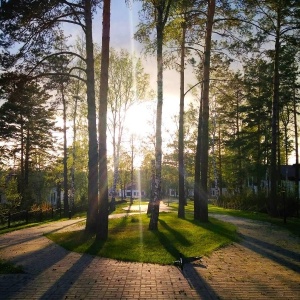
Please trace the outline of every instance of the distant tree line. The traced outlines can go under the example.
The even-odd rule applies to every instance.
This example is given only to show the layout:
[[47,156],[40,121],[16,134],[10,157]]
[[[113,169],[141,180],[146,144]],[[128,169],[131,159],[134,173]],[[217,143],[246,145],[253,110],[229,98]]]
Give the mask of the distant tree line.
[[[155,54],[157,61],[157,72],[155,133],[147,142],[153,146],[153,152],[146,151],[142,168],[147,180],[153,179],[149,230],[157,230],[159,214],[159,204],[171,170],[176,166],[179,197],[178,217],[184,218],[187,184],[193,187],[194,219],[207,222],[209,190],[212,180],[221,193],[223,185],[234,194],[244,198],[249,177],[260,193],[264,179],[268,178],[269,186],[263,200],[269,215],[279,215],[285,186],[280,174],[281,165],[286,164],[291,152],[295,153],[296,177],[299,173],[298,144],[300,2],[296,0],[224,0],[177,0],[140,0],[140,20],[134,38],[143,43],[146,55]],[[86,230],[97,234],[97,239],[106,239],[108,232],[108,186],[112,186],[114,195],[118,184],[122,185],[122,143],[122,133],[127,110],[136,101],[149,97],[148,76],[144,71],[141,62],[123,50],[119,52],[109,48],[111,0],[60,0],[42,1],[2,0],[0,10],[0,61],[1,65],[0,98],[3,103],[0,109],[1,157],[1,172],[8,174],[17,172],[18,196],[22,207],[44,199],[40,192],[54,184],[65,191],[63,200],[65,213],[79,201],[88,201]],[[178,137],[164,154],[162,135],[163,113],[163,68],[173,68],[179,72],[180,80],[178,107]],[[70,47],[62,29],[65,22],[82,29],[82,38]],[[92,22],[102,8],[102,37],[101,48],[94,47]],[[60,150],[54,140],[55,120],[61,109],[63,139]],[[111,166],[107,154],[107,131],[112,133],[114,151]],[[187,70],[194,73],[197,83],[191,87],[185,80]],[[194,93],[196,101],[186,110],[185,97],[189,93]],[[299,203],[298,176],[292,201]],[[67,129],[72,124],[72,143],[68,146]],[[149,172],[152,159],[155,163],[154,175]],[[8,165],[13,165],[14,170],[8,170]]]

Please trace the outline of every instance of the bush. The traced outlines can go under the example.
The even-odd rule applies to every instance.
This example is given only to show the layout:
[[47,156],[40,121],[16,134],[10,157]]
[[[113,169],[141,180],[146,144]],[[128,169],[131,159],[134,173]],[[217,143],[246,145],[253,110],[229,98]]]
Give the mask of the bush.
[[48,211],[52,209],[52,207],[49,203],[45,202],[40,203],[42,204],[33,204],[30,209],[30,211],[34,212],[38,211],[42,211],[43,212]]
[[241,210],[246,210],[262,212],[266,212],[267,210],[267,195],[264,193],[254,193],[249,190],[247,190],[240,194],[224,195],[222,195],[218,200],[219,207],[220,206],[226,208]]

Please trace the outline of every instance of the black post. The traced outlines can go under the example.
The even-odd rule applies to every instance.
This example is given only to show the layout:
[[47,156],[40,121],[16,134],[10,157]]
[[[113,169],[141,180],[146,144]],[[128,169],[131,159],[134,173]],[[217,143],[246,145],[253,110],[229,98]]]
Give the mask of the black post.
[[9,210],[8,215],[8,228],[10,228],[11,222],[11,214]]
[[29,218],[29,214],[27,209],[26,211],[26,215],[25,216],[26,220],[26,224],[28,224]]
[[150,192],[150,198],[148,206],[147,213],[148,215],[151,214],[154,202],[154,198],[155,180],[155,160],[151,160],[151,175]]

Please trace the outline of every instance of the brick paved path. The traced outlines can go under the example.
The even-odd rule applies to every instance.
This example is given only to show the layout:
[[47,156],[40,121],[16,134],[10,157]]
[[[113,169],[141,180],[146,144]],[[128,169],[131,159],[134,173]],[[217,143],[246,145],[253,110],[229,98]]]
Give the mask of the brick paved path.
[[229,218],[228,221],[236,223],[244,238],[241,242],[216,251],[210,257],[206,257],[199,261],[185,266],[183,273],[175,267],[136,263],[128,263],[86,255],[69,252],[44,237],[43,233],[62,229],[67,230],[76,224],[79,220],[71,220],[46,224],[13,232],[0,236],[0,257],[24,266],[25,274],[0,275],[0,299],[174,299],[300,299],[299,257],[300,253],[299,239],[283,232],[276,227],[261,223],[257,224],[247,220]]
[[223,248],[214,252],[210,257],[203,257],[201,264],[197,263],[187,266],[186,271],[197,289],[197,284],[198,278],[202,278],[220,299],[296,299],[300,300],[300,239],[295,236],[276,226],[268,223],[254,221],[227,216],[218,215],[214,215],[215,217],[235,224],[242,239],[240,243],[235,243],[228,247]]

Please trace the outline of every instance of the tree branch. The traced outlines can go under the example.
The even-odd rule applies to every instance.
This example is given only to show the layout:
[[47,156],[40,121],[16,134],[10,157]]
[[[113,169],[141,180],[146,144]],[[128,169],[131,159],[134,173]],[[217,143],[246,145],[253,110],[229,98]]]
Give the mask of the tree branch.
[[53,73],[51,72],[47,72],[45,73],[41,73],[37,75],[30,77],[32,79],[36,79],[40,77],[53,76],[65,76],[77,79],[85,83],[86,83],[86,80],[76,75],[71,74],[67,73],[63,73],[57,72]]
[[69,71],[70,74],[73,70],[79,70],[84,72],[85,74],[86,72],[86,70],[80,67],[72,67]]
[[[77,14],[77,12],[74,8],[74,6],[83,10],[84,10],[84,6],[83,6],[76,4],[71,3],[67,1],[62,0],[64,1],[63,2],[67,4],[73,12],[73,13],[76,17],[77,21],[78,19],[79,24],[81,24],[81,22]],[[81,26],[84,31],[85,31],[85,26],[82,24]]]
[[84,9],[84,6],[78,4],[72,3],[68,1],[64,0],[61,1],[66,4],[72,8],[75,7],[82,9]]
[[86,62],[85,58],[84,58],[80,55],[74,52],[68,51],[62,51],[60,52],[54,53],[49,55],[45,57],[34,66],[34,68],[29,71],[28,75],[29,75],[44,61],[48,59],[53,56],[64,55],[64,54],[67,55],[71,55],[75,56],[79,58],[83,61]]
[[185,97],[188,92],[189,92],[198,85],[202,83],[204,81],[201,81],[197,83],[188,89],[184,94]]

